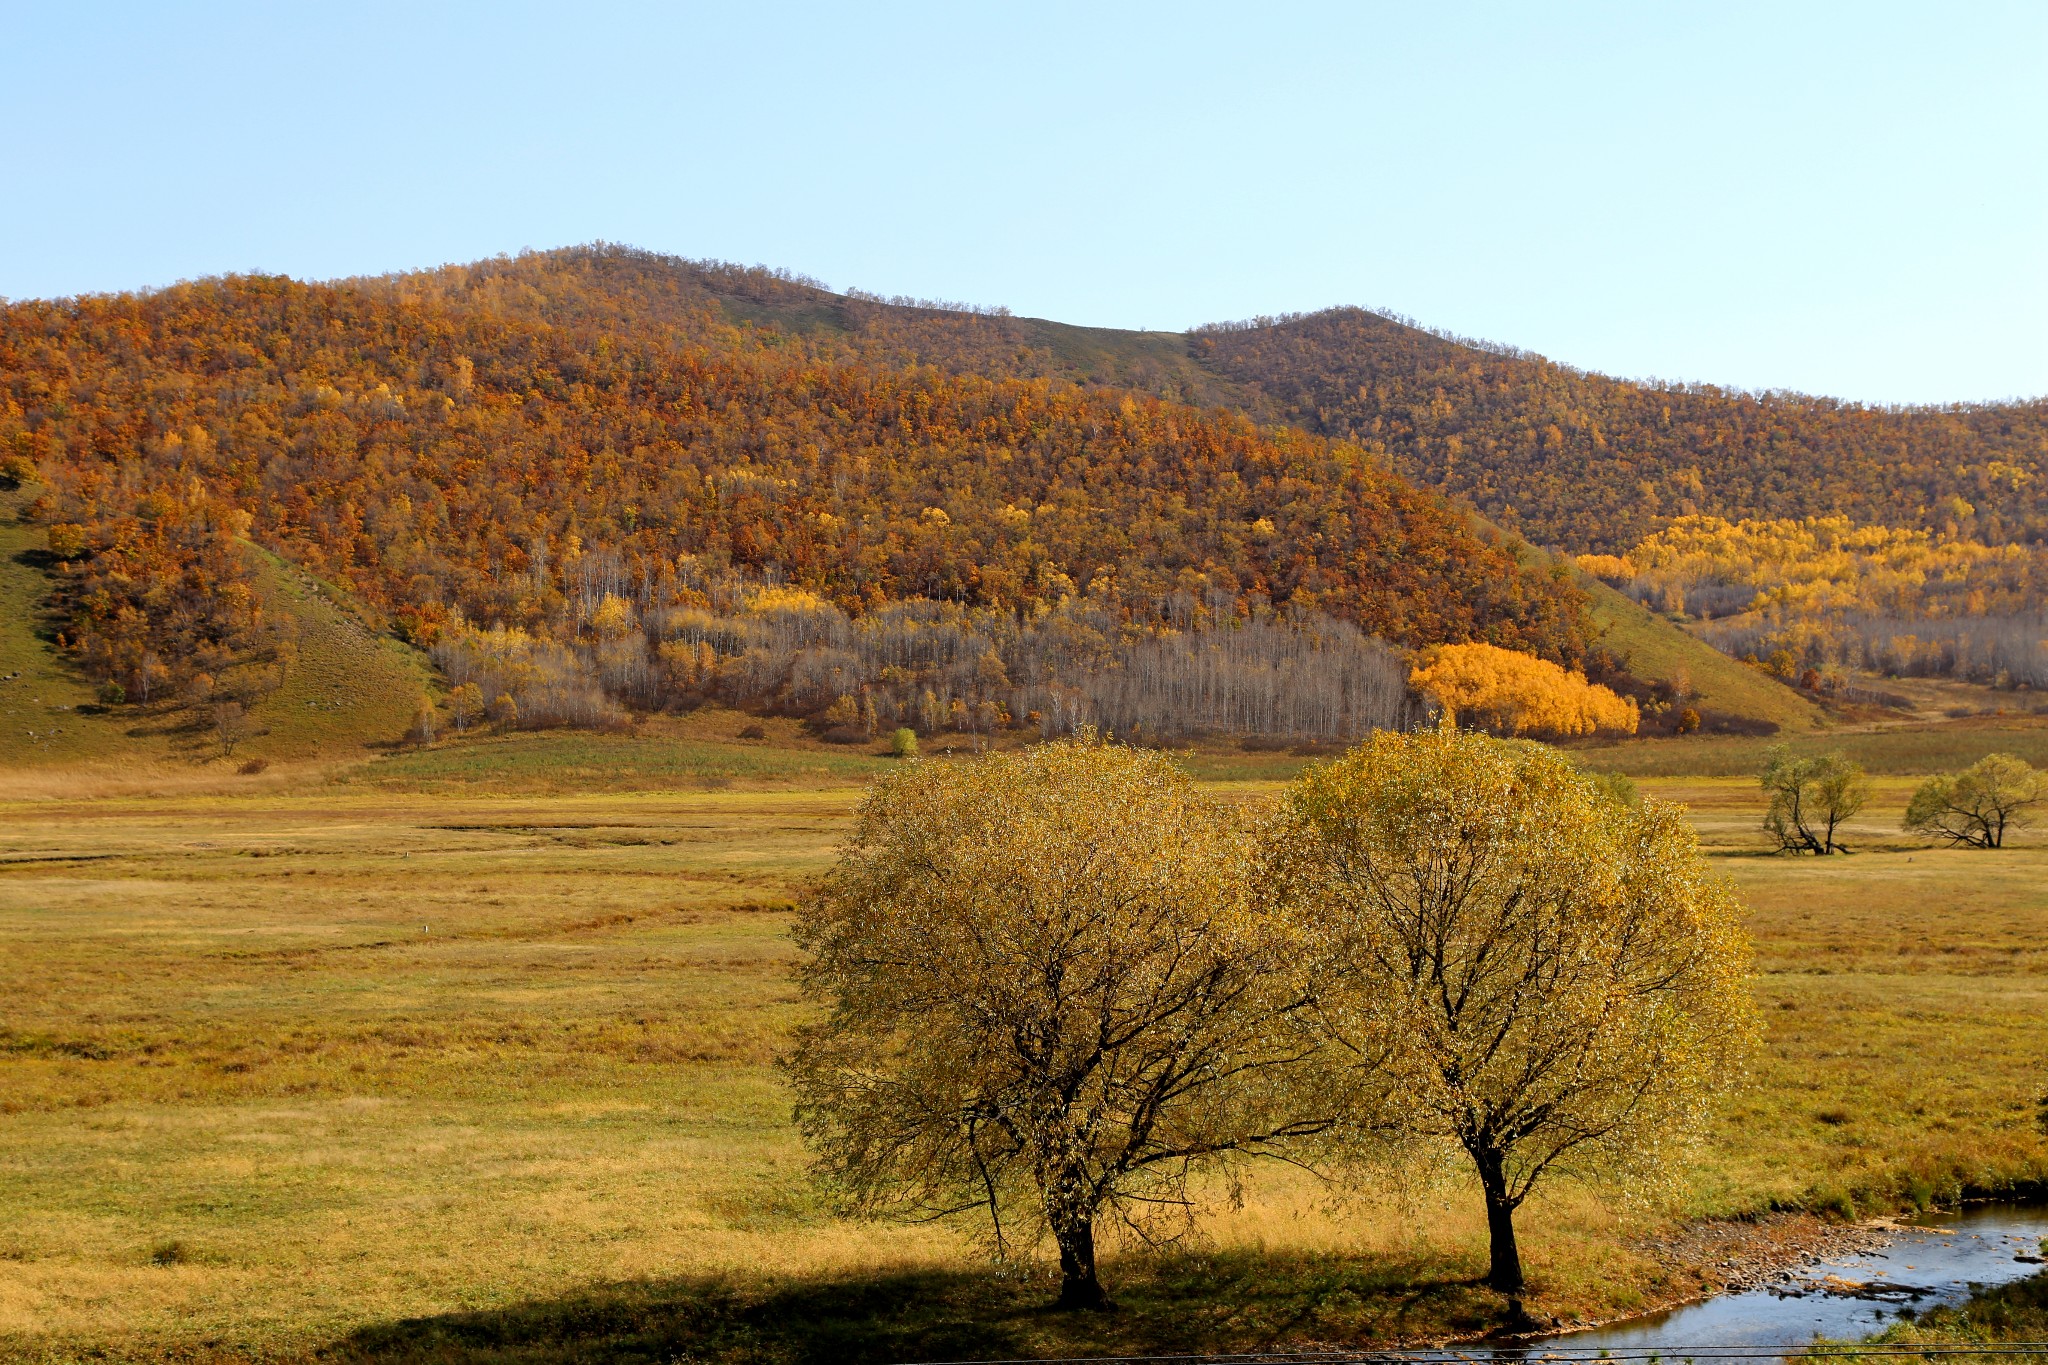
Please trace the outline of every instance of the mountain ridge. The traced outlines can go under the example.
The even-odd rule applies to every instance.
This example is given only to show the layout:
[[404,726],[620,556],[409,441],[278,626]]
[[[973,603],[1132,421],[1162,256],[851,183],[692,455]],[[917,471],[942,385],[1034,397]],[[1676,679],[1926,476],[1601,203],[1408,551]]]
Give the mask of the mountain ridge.
[[[730,321],[836,341],[852,353],[967,372],[1059,377],[1094,386],[1134,388],[1362,444],[1412,481],[1459,499],[1508,529],[1565,552],[1619,552],[1676,516],[1791,517],[1834,514],[1886,525],[1956,529],[1995,543],[2048,541],[2048,400],[1885,407],[1798,393],[1617,379],[1505,345],[1451,336],[1392,315],[1350,306],[1207,326],[1181,333],[1133,332],[831,291],[804,277],[597,244],[362,281],[362,288],[437,289],[447,298],[491,296],[534,317],[562,316],[562,277],[579,272],[644,303],[656,282],[700,310],[713,305]],[[521,278],[554,276],[554,297],[509,297]],[[610,322],[630,330],[645,324],[615,301]],[[577,306],[593,317],[588,290]]]

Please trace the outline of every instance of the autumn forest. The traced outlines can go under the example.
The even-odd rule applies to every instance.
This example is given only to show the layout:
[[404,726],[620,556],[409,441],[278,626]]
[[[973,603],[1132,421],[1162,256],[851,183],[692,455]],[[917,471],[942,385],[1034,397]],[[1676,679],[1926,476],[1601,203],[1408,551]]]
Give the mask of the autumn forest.
[[60,642],[114,705],[166,695],[252,702],[292,667],[293,641],[256,586],[259,551],[310,571],[437,662],[459,713],[519,726],[624,724],[632,714],[712,699],[804,716],[829,735],[1105,726],[1126,734],[1271,733],[1334,741],[1414,717],[1450,645],[1529,661],[1479,670],[1552,699],[1517,715],[1465,675],[1469,704],[1507,730],[1635,729],[1634,702],[1555,703],[1591,675],[1629,693],[1628,661],[1604,647],[1579,575],[1608,580],[1657,612],[1699,618],[1714,644],[1756,662],[1786,652],[1808,667],[1937,667],[2037,686],[2039,602],[2048,511],[2048,405],[1901,410],[1613,380],[1354,310],[1165,334],[1100,333],[931,302],[832,294],[803,279],[599,246],[328,285],[250,276],[0,309],[0,470],[45,530]]

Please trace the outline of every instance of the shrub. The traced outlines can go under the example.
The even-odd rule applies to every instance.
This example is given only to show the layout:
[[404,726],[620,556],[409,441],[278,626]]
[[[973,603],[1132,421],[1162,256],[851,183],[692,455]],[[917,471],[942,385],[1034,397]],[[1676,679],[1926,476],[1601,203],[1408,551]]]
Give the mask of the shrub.
[[918,752],[918,743],[916,733],[908,728],[899,728],[891,735],[889,751],[892,757],[908,759],[916,757]]
[[741,728],[738,732],[737,737],[742,740],[762,740],[766,738],[764,727],[757,723],[749,723]]

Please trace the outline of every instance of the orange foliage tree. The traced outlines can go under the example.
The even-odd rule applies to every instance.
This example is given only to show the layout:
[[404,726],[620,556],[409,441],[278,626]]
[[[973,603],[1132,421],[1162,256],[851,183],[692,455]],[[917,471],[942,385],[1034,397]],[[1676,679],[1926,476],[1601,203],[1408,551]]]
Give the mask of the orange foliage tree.
[[1636,703],[1557,665],[1531,655],[1478,642],[1445,645],[1429,651],[1411,677],[1412,685],[1455,715],[1470,718],[1489,730],[1515,735],[1578,736],[1601,731],[1635,733],[1640,719]]

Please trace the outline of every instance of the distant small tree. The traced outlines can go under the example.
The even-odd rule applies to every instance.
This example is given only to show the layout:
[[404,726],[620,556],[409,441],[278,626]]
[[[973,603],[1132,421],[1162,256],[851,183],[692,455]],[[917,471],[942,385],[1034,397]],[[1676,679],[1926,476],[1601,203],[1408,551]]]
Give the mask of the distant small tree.
[[232,757],[236,749],[247,733],[246,711],[240,702],[232,699],[223,699],[212,702],[210,710],[210,724],[223,757]]
[[1951,844],[1989,849],[2000,848],[2009,829],[2031,822],[2033,808],[2048,800],[2048,774],[2007,753],[1988,756],[1959,773],[1934,777],[1921,785],[1911,797],[1902,826],[1908,831],[1941,838]]
[[141,703],[146,704],[151,700],[152,693],[171,677],[169,669],[165,667],[158,655],[151,651],[145,651],[133,670],[134,694]]
[[106,705],[121,705],[127,700],[126,688],[116,680],[109,680],[100,686],[97,692],[98,701]]
[[46,536],[49,553],[59,560],[74,561],[83,557],[88,547],[84,527],[71,523],[55,523],[47,528]]
[[1289,791],[1272,880],[1297,921],[1314,1002],[1305,1016],[1330,1046],[1323,1055],[1330,1092],[1351,1097],[1349,1132],[1368,1145],[1403,1137],[1453,1144],[1471,1162],[1484,1200],[1491,1242],[1489,1286],[1512,1297],[1525,1288],[1513,1217],[1536,1183],[1552,1170],[1639,1180],[1666,1173],[1704,1120],[1710,1098],[1734,1079],[1753,1024],[1745,977],[1749,953],[1732,890],[1708,872],[1680,808],[1641,800],[1578,773],[1555,751],[1445,728],[1430,733],[1379,733],[1341,759],[1309,770]]
[[490,703],[489,718],[495,723],[506,728],[513,728],[517,726],[519,718],[519,709],[516,701],[509,692],[502,692]]
[[591,624],[593,631],[601,637],[615,637],[623,635],[634,627],[632,606],[624,599],[608,592],[592,615]]
[[918,739],[914,730],[906,727],[894,730],[890,740],[890,753],[893,757],[906,759],[916,757],[918,752]]
[[438,712],[431,698],[423,696],[418,700],[408,734],[415,743],[426,744],[433,740],[437,730]]
[[1149,1237],[1194,1207],[1198,1171],[1230,1175],[1230,1162],[1328,1125],[1293,1111],[1298,1094],[1275,1076],[1300,1064],[1311,1046],[1284,1022],[1295,1005],[1284,945],[1258,911],[1252,835],[1239,813],[1202,795],[1169,758],[1116,747],[1072,740],[956,765],[908,765],[880,781],[862,808],[849,847],[797,924],[803,994],[821,1010],[784,1062],[798,1095],[797,1119],[822,1171],[861,1207],[926,1218],[984,1212],[999,1251],[1021,1227],[1049,1234],[1059,1254],[1061,1307],[1103,1307],[1096,1234],[1107,1223]]
[[10,453],[0,457],[0,489],[11,491],[24,485],[38,482],[39,477],[36,465],[26,454]]
[[483,711],[482,689],[475,682],[465,682],[452,689],[450,695],[451,717],[458,732],[464,731]]
[[1787,746],[1779,745],[1769,750],[1758,781],[1770,799],[1763,827],[1777,842],[1781,852],[1810,852],[1820,856],[1849,850],[1836,838],[1841,824],[1863,809],[1871,789],[1863,769],[1839,752],[1804,758],[1795,757]]

